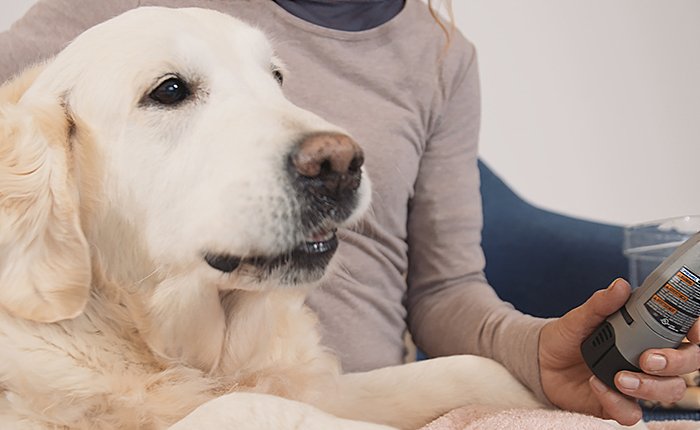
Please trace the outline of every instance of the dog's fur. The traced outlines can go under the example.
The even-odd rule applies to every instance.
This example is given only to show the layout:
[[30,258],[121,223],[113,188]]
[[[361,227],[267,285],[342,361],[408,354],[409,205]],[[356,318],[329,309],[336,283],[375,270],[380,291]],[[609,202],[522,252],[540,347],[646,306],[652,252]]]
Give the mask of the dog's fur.
[[[209,429],[380,429],[385,425],[413,429],[453,407],[475,402],[509,406],[539,406],[532,396],[498,364],[479,357],[456,357],[411,364],[362,374],[341,375],[335,357],[320,346],[314,317],[303,301],[320,274],[287,267],[267,270],[244,264],[229,274],[210,267],[202,256],[210,252],[241,256],[274,256],[294,248],[312,233],[303,217],[308,203],[289,182],[288,156],[301,137],[316,132],[343,133],[338,128],[286,101],[270,70],[280,66],[262,33],[226,15],[198,9],[137,9],[88,30],[52,60],[19,76],[0,90],[0,429]],[[190,84],[193,94],[176,106],[160,106],[147,97],[167,76],[178,76]],[[318,218],[325,228],[355,220],[368,205],[369,183],[364,176],[343,219]]]

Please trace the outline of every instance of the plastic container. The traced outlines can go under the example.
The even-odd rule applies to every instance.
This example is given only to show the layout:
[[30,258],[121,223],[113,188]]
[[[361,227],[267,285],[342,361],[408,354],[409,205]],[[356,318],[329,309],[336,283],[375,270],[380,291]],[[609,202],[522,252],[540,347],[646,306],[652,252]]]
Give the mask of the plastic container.
[[633,288],[638,287],[655,268],[680,245],[693,234],[700,231],[700,215],[694,215],[667,219],[629,226],[624,229],[623,251],[629,262],[630,282]]

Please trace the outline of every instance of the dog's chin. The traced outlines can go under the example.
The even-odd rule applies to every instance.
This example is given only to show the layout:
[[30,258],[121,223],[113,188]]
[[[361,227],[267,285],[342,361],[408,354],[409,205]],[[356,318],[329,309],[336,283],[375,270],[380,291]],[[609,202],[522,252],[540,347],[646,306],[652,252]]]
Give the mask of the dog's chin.
[[206,253],[204,259],[210,267],[223,273],[234,275],[240,280],[244,278],[257,284],[267,284],[270,280],[283,286],[305,285],[315,283],[322,278],[338,246],[338,240],[335,230],[316,235],[290,250],[276,255],[239,257],[233,255],[216,253]]

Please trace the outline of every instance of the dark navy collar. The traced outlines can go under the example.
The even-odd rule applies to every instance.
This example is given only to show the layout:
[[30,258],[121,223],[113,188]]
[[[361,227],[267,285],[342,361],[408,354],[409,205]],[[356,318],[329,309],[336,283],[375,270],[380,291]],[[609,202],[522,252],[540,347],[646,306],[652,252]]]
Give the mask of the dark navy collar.
[[301,19],[323,27],[344,31],[361,31],[380,26],[394,17],[402,10],[406,0],[272,0],[288,12]]

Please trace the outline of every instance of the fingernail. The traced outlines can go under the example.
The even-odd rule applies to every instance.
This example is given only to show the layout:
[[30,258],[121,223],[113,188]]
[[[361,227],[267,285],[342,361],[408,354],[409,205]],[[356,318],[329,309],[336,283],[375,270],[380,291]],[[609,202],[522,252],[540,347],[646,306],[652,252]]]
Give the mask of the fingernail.
[[609,388],[598,379],[594,376],[592,376],[589,380],[590,383],[592,387],[595,391],[599,393],[603,393],[607,391],[608,389]]
[[648,370],[655,371],[663,370],[666,366],[667,362],[666,358],[662,355],[658,354],[652,354],[648,356],[646,362],[646,366]]
[[636,377],[627,374],[623,374],[618,377],[618,382],[621,387],[630,390],[636,390],[640,384],[640,380]]
[[622,278],[616,278],[616,279],[612,281],[610,285],[608,286],[608,290],[611,291],[617,288],[619,283],[618,281]]

